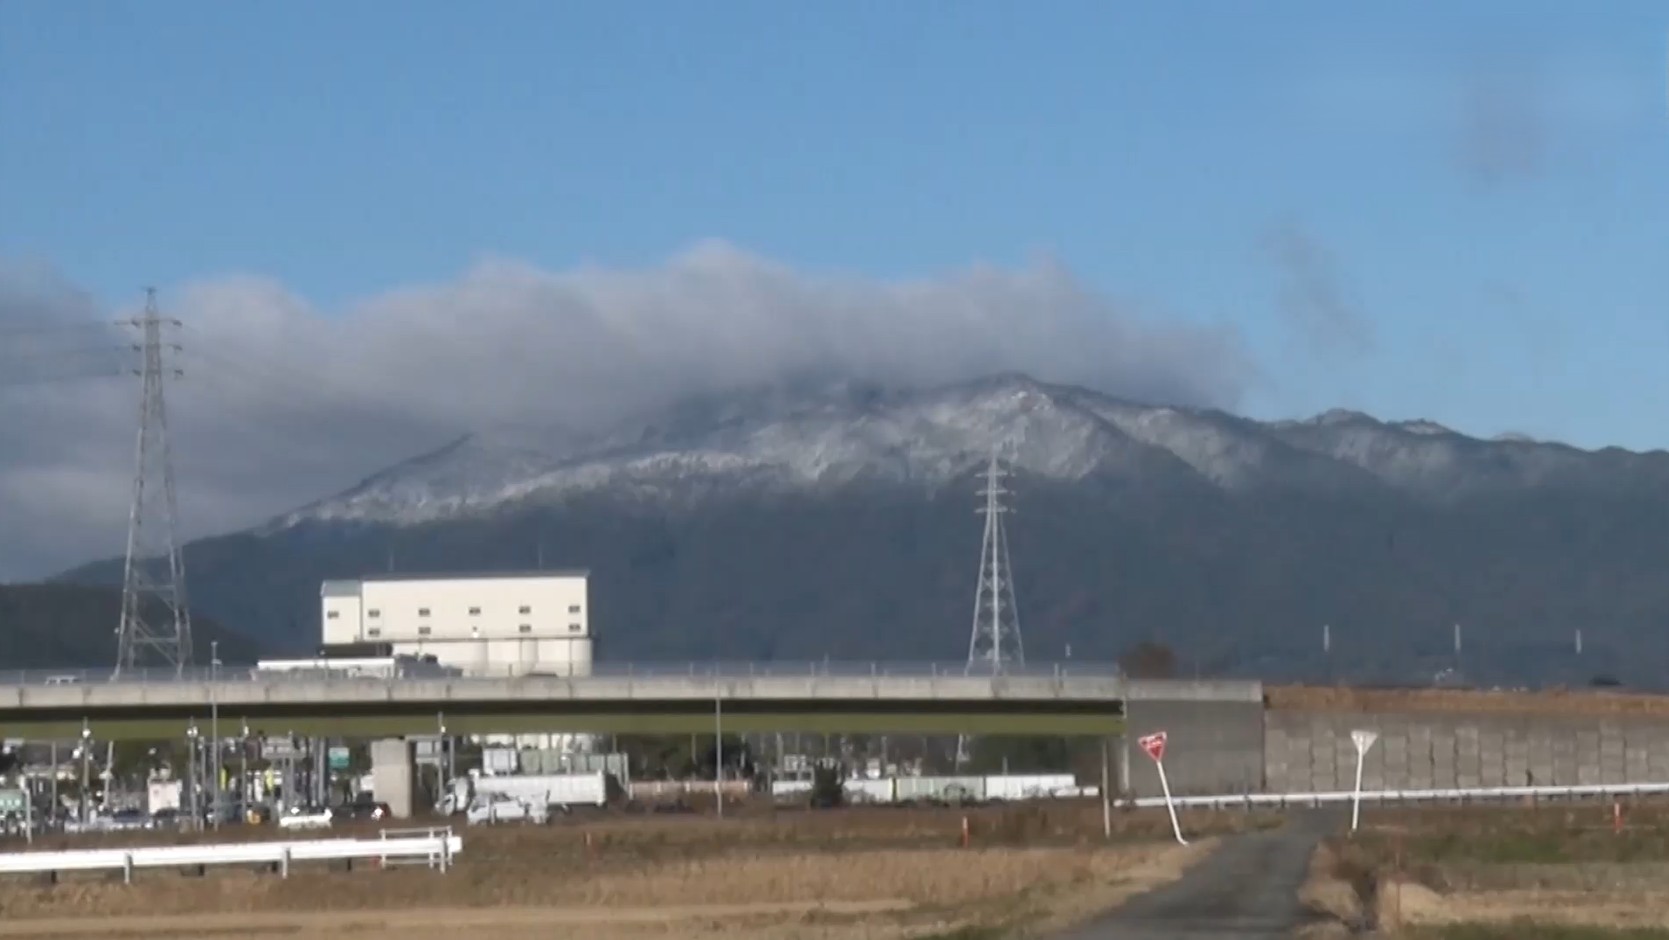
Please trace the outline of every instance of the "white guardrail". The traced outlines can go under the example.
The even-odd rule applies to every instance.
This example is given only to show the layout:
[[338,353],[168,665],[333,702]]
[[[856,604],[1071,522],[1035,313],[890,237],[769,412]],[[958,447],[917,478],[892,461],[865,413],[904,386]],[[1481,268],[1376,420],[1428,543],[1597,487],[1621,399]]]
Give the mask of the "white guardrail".
[[424,859],[445,872],[462,849],[462,838],[447,832],[429,836],[363,840],[351,839],[128,848],[45,852],[0,853],[0,874],[51,873],[73,871],[122,871],[126,882],[131,882],[135,869],[226,865],[263,864],[276,865],[281,876],[287,877],[291,862],[311,861]]
[[[1362,791],[1360,797],[1362,803],[1477,802],[1525,799],[1582,799],[1669,794],[1669,783],[1422,789]],[[1316,806],[1335,803],[1349,804],[1357,796],[1353,790],[1276,794],[1260,793],[1205,796],[1177,796],[1173,801],[1178,808],[1229,809],[1263,807]],[[1163,796],[1117,801],[1120,806],[1142,808],[1162,808],[1167,804]]]

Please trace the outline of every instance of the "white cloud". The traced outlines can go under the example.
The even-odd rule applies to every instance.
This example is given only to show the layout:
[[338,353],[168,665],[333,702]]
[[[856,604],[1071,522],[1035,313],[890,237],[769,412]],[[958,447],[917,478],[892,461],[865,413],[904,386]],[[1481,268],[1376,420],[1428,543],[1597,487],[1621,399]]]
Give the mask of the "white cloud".
[[[1225,329],[1153,322],[1087,289],[1060,267],[1044,263],[1016,271],[982,267],[897,284],[796,270],[712,241],[650,269],[545,271],[516,261],[485,261],[451,282],[397,289],[340,311],[322,312],[280,284],[256,277],[225,277],[164,291],[163,307],[186,324],[178,333],[185,376],[168,390],[182,522],[188,536],[235,529],[343,488],[365,475],[470,429],[496,425],[599,425],[692,394],[822,372],[903,384],[934,384],[1010,369],[1140,399],[1233,407],[1255,376],[1236,333]],[[118,554],[124,538],[138,396],[135,380],[81,378],[123,362],[120,329],[89,326],[99,314],[84,294],[40,268],[0,263],[0,540],[0,577],[38,576],[86,559]],[[92,341],[85,360],[54,344],[73,334]]]

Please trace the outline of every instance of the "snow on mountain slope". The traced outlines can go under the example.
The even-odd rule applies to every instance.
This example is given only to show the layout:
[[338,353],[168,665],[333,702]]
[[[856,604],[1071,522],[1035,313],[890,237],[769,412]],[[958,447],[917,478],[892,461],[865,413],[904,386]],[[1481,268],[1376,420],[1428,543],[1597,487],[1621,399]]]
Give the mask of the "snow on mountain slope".
[[682,404],[659,415],[584,440],[570,439],[541,451],[519,438],[510,441],[493,434],[474,435],[367,479],[357,487],[274,521],[279,528],[310,520],[417,522],[492,511],[507,505],[601,491],[638,501],[688,501],[725,486],[763,490],[809,490],[873,480],[935,488],[948,484],[962,485],[994,452],[1020,470],[1067,482],[1106,472],[1133,478],[1193,475],[1188,465],[1167,451],[1133,439],[1070,393],[1019,377],[1007,376],[959,386],[919,392],[895,392],[843,383],[794,394],[771,392],[722,396]]
[[1336,490],[1347,487],[1373,485],[1373,477],[1335,460],[1291,445],[1269,433],[1256,422],[1219,412],[1137,405],[1091,394],[1082,394],[1083,406],[1099,414],[1137,440],[1172,453],[1214,484],[1232,490],[1271,487]]
[[311,521],[357,521],[411,524],[590,494],[663,505],[685,504],[721,493],[812,492],[863,482],[885,482],[933,490],[949,485],[964,486],[994,451],[1021,473],[1066,482],[1101,476],[1131,482],[1188,481],[1234,491],[1276,488],[1316,493],[1363,492],[1388,486],[1424,496],[1447,496],[1489,487],[1533,485],[1571,479],[1598,462],[1614,473],[1649,468],[1669,481],[1669,464],[1659,455],[1591,454],[1560,445],[1475,440],[1425,420],[1388,424],[1359,413],[1335,410],[1308,420],[1262,423],[1218,412],[1132,404],[1078,388],[1048,385],[1019,375],[1000,376],[928,390],[893,390],[851,382],[792,385],[691,399],[644,419],[589,434],[521,428],[481,432],[373,476],[351,490],[272,521],[271,529]]
[[1601,467],[1597,455],[1561,445],[1505,441],[1486,441],[1470,438],[1430,421],[1386,423],[1358,413],[1333,411],[1307,421],[1281,422],[1269,426],[1272,432],[1291,445],[1359,467],[1395,487],[1429,496],[1456,496],[1505,487],[1539,486],[1589,477]]

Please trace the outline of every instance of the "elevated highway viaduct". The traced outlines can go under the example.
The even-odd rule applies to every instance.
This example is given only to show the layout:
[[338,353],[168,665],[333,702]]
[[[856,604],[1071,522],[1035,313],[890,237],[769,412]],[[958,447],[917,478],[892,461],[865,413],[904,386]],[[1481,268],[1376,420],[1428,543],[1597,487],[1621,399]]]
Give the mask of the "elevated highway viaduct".
[[373,740],[373,762],[408,761],[407,737],[433,735],[443,723],[449,734],[584,733],[613,734],[689,734],[774,732],[1084,736],[1121,740],[1113,762],[1114,787],[1126,788],[1135,746],[1125,731],[1169,725],[1177,745],[1199,754],[1184,764],[1188,776],[1174,785],[1256,790],[1261,783],[1263,687],[1258,682],[1129,680],[1112,674],[1081,674],[1063,670],[994,677],[956,674],[890,674],[878,669],[872,675],[648,675],[461,677],[410,679],[273,677],[250,673],[171,678],[90,676],[50,684],[39,677],[0,678],[0,736],[38,740],[77,738],[85,731],[98,741],[179,739],[193,726],[206,736],[216,718],[222,735],[296,735]]

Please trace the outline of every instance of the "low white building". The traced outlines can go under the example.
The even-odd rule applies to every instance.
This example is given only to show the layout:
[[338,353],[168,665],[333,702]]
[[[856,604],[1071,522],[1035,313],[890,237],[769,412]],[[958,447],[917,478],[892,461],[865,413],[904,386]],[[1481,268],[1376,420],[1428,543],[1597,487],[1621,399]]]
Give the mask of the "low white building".
[[468,675],[503,675],[526,674],[587,675],[591,669],[593,640],[589,625],[588,572],[581,570],[444,575],[428,574],[383,574],[357,580],[327,580],[321,587],[322,636],[324,644],[387,643],[396,656],[433,656],[439,664],[456,668]]

